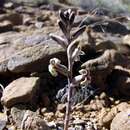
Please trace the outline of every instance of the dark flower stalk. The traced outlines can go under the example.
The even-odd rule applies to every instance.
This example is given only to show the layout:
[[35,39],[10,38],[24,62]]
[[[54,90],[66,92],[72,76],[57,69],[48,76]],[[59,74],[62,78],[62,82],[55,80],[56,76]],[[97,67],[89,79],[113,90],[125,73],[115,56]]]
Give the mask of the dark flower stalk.
[[[58,23],[60,28],[61,29],[63,33],[65,38],[52,34],[51,33],[51,38],[54,40],[65,49],[67,53],[68,65],[67,67],[63,65],[62,65],[60,60],[56,58],[51,59],[50,62],[49,69],[50,73],[54,76],[57,76],[59,72],[60,73],[66,76],[67,76],[68,81],[68,85],[67,102],[65,118],[64,126],[64,130],[68,130],[69,122],[70,119],[71,105],[72,104],[71,101],[73,90],[73,88],[79,86],[81,82],[82,83],[86,83],[87,80],[86,75],[87,77],[87,73],[84,69],[84,71],[81,71],[80,75],[77,76],[73,78],[73,68],[74,62],[80,60],[80,59],[79,55],[83,55],[84,53],[79,46],[79,42],[78,41],[74,41],[85,31],[86,27],[84,26],[83,25],[80,29],[79,27],[73,34],[71,31],[72,30],[75,17],[75,13],[70,9],[69,9],[65,11],[60,11],[59,15],[60,17],[60,19]],[[83,72],[85,73],[82,73]]]

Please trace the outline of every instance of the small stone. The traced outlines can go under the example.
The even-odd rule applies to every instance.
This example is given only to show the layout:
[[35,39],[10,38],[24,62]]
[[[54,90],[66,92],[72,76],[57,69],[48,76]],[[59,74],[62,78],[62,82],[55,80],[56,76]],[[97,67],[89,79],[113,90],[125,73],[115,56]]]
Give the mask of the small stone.
[[12,118],[15,123],[18,129],[19,128],[21,127],[21,125],[25,112],[27,111],[28,108],[29,110],[29,106],[19,104],[14,106],[11,108],[11,113],[10,113]]
[[76,125],[81,125],[85,124],[85,121],[83,120],[77,119],[73,121],[73,124]]
[[7,129],[9,130],[17,130],[15,126],[12,126]]
[[77,104],[76,107],[75,105],[73,109],[72,107],[73,110],[78,111],[83,111],[84,109],[84,105],[82,104]]
[[99,98],[101,99],[105,99],[106,97],[106,93],[104,92],[102,93],[101,93]]
[[14,8],[14,4],[11,2],[7,2],[9,3],[5,3],[4,6],[5,8],[9,9],[13,9]]
[[12,23],[10,21],[6,20],[0,23],[0,33],[7,32],[8,31],[12,31],[13,29]]
[[120,102],[120,100],[116,100],[118,101],[115,101],[115,105],[118,105]]
[[96,94],[95,99],[99,99],[99,95],[98,97]]
[[0,130],[3,130],[6,125],[7,121],[7,117],[4,113],[0,113]]
[[113,97],[109,97],[109,100],[113,103],[114,102],[114,98]]
[[27,26],[31,25],[33,23],[33,19],[29,16],[24,16],[23,20],[23,24]]
[[56,117],[60,118],[64,118],[64,113],[60,113],[62,112],[57,111],[55,114]]
[[96,104],[92,104],[91,107],[91,109],[95,111],[99,109],[98,108]]
[[48,126],[42,117],[35,112],[34,112],[27,110],[25,114],[24,115],[22,122],[21,127],[22,130],[27,130],[29,127],[29,130],[50,130],[49,126]]
[[54,113],[52,112],[48,112],[50,113],[45,113],[44,116],[47,120],[48,121],[53,121],[54,115]]
[[43,28],[44,24],[43,22],[36,22],[35,25],[35,27],[39,29]]
[[43,108],[42,107],[41,112],[44,116],[44,112],[45,114],[47,112],[47,108]]
[[59,111],[63,113],[65,113],[66,109],[66,104],[58,104],[57,109],[57,111]]

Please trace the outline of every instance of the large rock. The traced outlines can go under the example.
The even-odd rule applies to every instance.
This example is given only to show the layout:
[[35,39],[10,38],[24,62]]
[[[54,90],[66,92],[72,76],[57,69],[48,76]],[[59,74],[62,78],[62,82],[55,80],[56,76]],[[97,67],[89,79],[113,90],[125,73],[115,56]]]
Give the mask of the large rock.
[[120,66],[115,66],[115,68],[114,68],[112,73],[111,73],[109,77],[109,81],[108,83],[110,87],[111,85],[112,92],[114,95],[119,96],[130,97],[130,76],[129,78],[130,73],[130,69],[127,69]]
[[40,84],[39,78],[35,77],[28,78],[24,77],[23,77],[21,78],[20,78],[12,82],[4,89],[3,94],[1,100],[3,105],[7,106],[5,107],[10,107],[16,104],[21,103],[29,103],[31,104],[36,103],[36,94],[39,87],[39,82]]
[[44,3],[53,3],[59,1],[57,0],[7,0],[5,1],[10,1],[15,3],[18,4],[23,4],[29,6],[37,6]]
[[113,120],[111,124],[111,130],[130,130],[130,109],[126,109],[128,110],[125,110],[117,114]]
[[94,59],[89,60],[84,63],[83,63],[81,67],[87,69],[91,70],[90,71],[91,81],[94,86],[99,87],[104,90],[105,89],[106,89],[107,84],[106,84],[107,82],[107,78],[109,74],[110,76],[110,74],[114,68],[115,65],[120,65],[124,66],[129,64],[125,64],[129,62],[128,59],[119,53],[117,53],[119,52],[113,49],[109,49],[111,50],[106,50],[102,55]]
[[[64,0],[71,4],[80,6],[84,8],[92,8],[90,9],[100,7],[102,8],[103,7],[110,9],[112,10],[110,11],[117,12],[124,11],[125,9],[125,12],[128,8],[129,3],[130,5],[130,1],[129,0],[123,1],[125,0],[114,0],[116,1],[111,0],[107,1],[108,0]],[[118,7],[117,5],[118,3]]]
[[4,74],[10,71],[11,72],[17,73],[26,72],[33,72],[47,70],[49,61],[49,59],[53,57],[57,57],[63,60],[65,55],[65,52],[63,48],[52,40],[47,36],[40,32],[41,33],[38,33],[34,32],[33,34],[29,34],[25,33],[24,34],[11,32],[7,32],[9,33],[0,34],[0,56],[1,54],[0,61],[0,74]]

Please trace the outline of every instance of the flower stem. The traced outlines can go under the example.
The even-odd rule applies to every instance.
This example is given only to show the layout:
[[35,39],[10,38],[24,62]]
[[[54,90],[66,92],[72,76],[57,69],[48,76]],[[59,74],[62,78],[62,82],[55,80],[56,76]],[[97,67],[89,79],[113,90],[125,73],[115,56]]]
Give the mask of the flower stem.
[[73,66],[71,62],[71,59],[68,55],[68,70],[69,74],[68,75],[68,90],[67,101],[66,110],[65,119],[64,126],[64,130],[68,130],[70,117],[71,107],[71,99],[72,89],[71,85],[72,79],[72,72]]

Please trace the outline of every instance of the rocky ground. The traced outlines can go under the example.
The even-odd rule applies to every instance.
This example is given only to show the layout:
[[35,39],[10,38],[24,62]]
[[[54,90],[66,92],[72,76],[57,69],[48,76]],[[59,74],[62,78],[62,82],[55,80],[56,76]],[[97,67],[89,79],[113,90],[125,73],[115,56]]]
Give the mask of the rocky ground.
[[38,7],[34,7],[23,5],[18,5],[9,2],[4,4],[4,6],[0,8],[0,84],[1,88],[0,93],[1,100],[0,109],[0,130],[62,130],[64,121],[66,106],[65,100],[63,101],[64,92],[67,81],[66,77],[59,75],[56,77],[52,77],[48,71],[49,60],[54,57],[60,58],[63,64],[67,64],[66,57],[66,53],[63,48],[50,38],[51,33],[62,36],[63,35],[58,26],[57,21],[60,18],[58,13],[60,9],[66,9],[70,8],[77,13],[75,21],[74,27],[86,25],[86,31],[79,38],[80,43],[85,55],[81,56],[81,61],[75,64],[74,69],[75,76],[80,68],[89,69],[91,78],[91,82],[88,86],[80,87],[78,88],[74,98],[74,104],[72,108],[69,130],[130,130],[130,53],[130,32],[129,28],[130,24],[130,17],[125,13],[114,13],[107,9],[98,8],[92,11],[87,11],[81,8],[61,3],[53,4],[45,4]]

